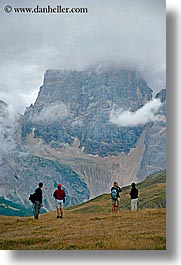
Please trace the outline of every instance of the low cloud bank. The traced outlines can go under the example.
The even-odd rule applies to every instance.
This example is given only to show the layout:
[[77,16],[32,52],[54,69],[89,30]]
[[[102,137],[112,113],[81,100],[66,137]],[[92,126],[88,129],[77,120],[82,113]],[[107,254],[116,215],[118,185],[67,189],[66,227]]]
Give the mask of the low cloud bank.
[[33,118],[34,121],[41,121],[45,122],[54,121],[59,119],[61,120],[65,118],[69,115],[69,112],[67,106],[63,102],[59,104],[53,104],[48,106],[44,106],[42,110],[35,116]]
[[163,120],[163,116],[159,114],[158,113],[158,112],[162,105],[160,99],[153,99],[145,104],[142,108],[139,109],[134,112],[127,110],[120,109],[112,110],[110,116],[110,122],[117,125],[124,127],[132,127],[140,125],[144,125],[149,122],[155,122]]
[[7,105],[1,101],[0,104],[0,166],[2,163],[2,159],[6,154],[11,153],[16,150],[16,143],[15,139],[16,135],[16,128],[18,115],[15,115],[14,109],[10,106]]

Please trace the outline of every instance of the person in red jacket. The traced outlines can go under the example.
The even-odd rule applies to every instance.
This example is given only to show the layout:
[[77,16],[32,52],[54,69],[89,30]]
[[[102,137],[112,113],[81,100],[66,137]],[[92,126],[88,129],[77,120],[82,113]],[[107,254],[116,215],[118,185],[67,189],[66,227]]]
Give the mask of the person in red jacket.
[[62,188],[62,184],[58,184],[57,189],[55,190],[53,195],[55,199],[56,203],[57,213],[57,218],[62,218],[63,216],[63,203],[65,202],[65,198],[66,196],[65,192]]

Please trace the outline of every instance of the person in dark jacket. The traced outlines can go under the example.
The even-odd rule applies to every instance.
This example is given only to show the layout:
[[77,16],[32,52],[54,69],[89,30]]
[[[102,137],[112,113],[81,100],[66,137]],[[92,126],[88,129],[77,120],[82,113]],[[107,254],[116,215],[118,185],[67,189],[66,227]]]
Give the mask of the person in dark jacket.
[[134,183],[131,184],[131,189],[129,194],[131,198],[131,211],[135,211],[137,210],[138,196],[138,189],[136,188],[136,184]]
[[[113,187],[111,189],[112,205],[112,213],[117,213],[119,205],[120,199],[120,194],[122,191],[122,190],[119,186],[118,182],[115,181],[113,184]],[[116,191],[116,195],[117,196],[113,197],[113,192]]]
[[43,183],[41,182],[40,181],[39,186],[35,191],[35,196],[34,211],[34,219],[38,219],[38,218],[40,211],[41,207],[43,206],[42,203],[42,195]]
[[62,188],[62,184],[58,184],[57,188],[54,192],[53,196],[54,196],[56,202],[57,214],[57,218],[62,218],[63,216],[63,204],[65,201],[66,194],[64,190]]

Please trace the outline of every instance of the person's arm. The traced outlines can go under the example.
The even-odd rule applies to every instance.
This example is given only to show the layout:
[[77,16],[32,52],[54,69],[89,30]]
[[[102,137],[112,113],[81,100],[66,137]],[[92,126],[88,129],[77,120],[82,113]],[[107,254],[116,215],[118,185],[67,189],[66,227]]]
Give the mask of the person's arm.
[[35,200],[40,201],[38,202],[42,203],[42,192],[40,188],[37,188],[35,191]]
[[137,190],[137,198],[138,196],[138,188]]
[[[40,188],[40,203],[42,204],[42,190]],[[44,205],[42,205],[42,206],[43,206]]]
[[65,199],[66,195],[65,191],[63,189],[63,197],[64,195],[63,199],[63,203],[65,203]]

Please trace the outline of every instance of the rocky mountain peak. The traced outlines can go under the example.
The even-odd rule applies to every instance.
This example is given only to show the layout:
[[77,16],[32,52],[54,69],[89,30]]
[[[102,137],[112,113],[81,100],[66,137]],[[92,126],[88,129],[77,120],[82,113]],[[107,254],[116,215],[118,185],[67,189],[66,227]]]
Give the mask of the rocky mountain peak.
[[[79,139],[81,148],[83,148],[85,153],[103,156],[114,155],[123,152],[127,153],[130,149],[134,147],[143,129],[142,127],[138,128],[119,128],[109,122],[111,112],[113,108],[119,108],[128,109],[134,111],[145,104],[148,101],[152,99],[152,90],[148,86],[145,80],[142,79],[136,71],[127,70],[116,68],[108,68],[104,69],[89,69],[81,71],[73,70],[69,71],[57,70],[47,70],[45,74],[44,81],[35,104],[28,109],[23,119],[23,125],[22,135],[24,139],[34,128],[34,135],[41,138],[47,143],[53,144],[55,141],[58,148],[65,144],[73,145],[75,139]],[[46,130],[49,123],[51,123],[51,129]]]
[[155,98],[159,98],[161,102],[165,102],[166,100],[166,89],[162,89],[161,91],[156,94]]

